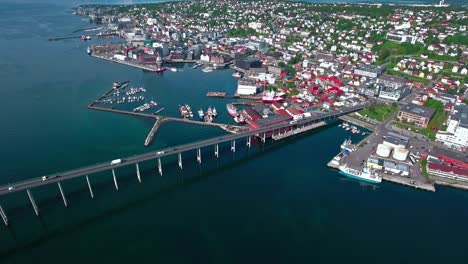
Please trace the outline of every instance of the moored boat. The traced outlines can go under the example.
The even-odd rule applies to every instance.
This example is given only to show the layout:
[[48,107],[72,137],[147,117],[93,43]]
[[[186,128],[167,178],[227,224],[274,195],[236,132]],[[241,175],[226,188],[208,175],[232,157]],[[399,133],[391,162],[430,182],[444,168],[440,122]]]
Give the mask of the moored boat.
[[362,170],[352,169],[354,168],[349,167],[345,164],[339,167],[340,174],[344,175],[351,178],[364,181],[366,182],[375,183],[381,183],[382,179],[382,178],[371,171],[367,168],[363,168]]
[[204,113],[202,109],[200,108],[198,111],[199,118],[202,119],[204,118]]
[[165,71],[167,69],[164,67],[161,67],[157,68],[155,72],[157,73],[161,73]]
[[342,143],[340,147],[342,150],[345,149],[346,149],[346,147],[352,144],[352,142],[350,138],[347,139]]
[[262,97],[262,101],[265,103],[270,103],[277,102],[283,100],[283,98],[281,94],[278,94],[273,91],[265,91]]
[[227,104],[226,107],[229,115],[233,118],[237,116],[237,114],[238,110],[236,106],[232,104]]
[[232,76],[236,78],[239,78],[243,76],[239,73],[241,72],[235,72]]
[[217,115],[217,111],[215,107],[214,106],[212,110],[212,114],[215,118]]

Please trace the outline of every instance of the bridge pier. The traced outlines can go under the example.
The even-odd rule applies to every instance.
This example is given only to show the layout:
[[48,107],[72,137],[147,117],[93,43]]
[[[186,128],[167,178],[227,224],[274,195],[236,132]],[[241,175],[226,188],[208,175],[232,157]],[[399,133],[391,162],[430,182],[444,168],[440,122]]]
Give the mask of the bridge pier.
[[65,207],[68,207],[66,198],[65,196],[60,182],[57,182],[62,198],[64,203]]
[[180,169],[182,170],[183,166],[182,165],[182,160],[181,153],[178,153],[178,164]]
[[139,182],[140,184],[141,182],[141,178],[140,174],[139,165],[140,164],[136,163],[136,170],[137,178]]
[[29,189],[27,189],[27,193],[31,202],[32,205],[35,212],[36,216],[39,216],[39,211],[34,199],[32,195],[32,194]]
[[113,178],[116,190],[118,190],[118,185],[116,177],[115,171],[116,170],[112,169]]
[[236,143],[235,138],[232,142],[231,140],[231,151],[234,152],[235,152],[236,147]]
[[215,152],[214,153],[216,158],[219,158],[219,147],[217,143],[215,146]]
[[0,205],[0,214],[4,222],[5,226],[8,226],[8,219],[2,207]]
[[86,179],[88,187],[90,192],[91,198],[94,198],[94,196],[90,182],[88,175],[86,175]]
[[246,145],[250,148],[251,146],[251,138],[252,137],[248,136]]
[[161,160],[162,159],[158,158],[158,170],[161,177],[163,174],[162,169]]
[[267,142],[266,141],[266,133],[263,133],[262,140],[263,143]]
[[201,149],[199,148],[197,148],[197,160],[201,165]]

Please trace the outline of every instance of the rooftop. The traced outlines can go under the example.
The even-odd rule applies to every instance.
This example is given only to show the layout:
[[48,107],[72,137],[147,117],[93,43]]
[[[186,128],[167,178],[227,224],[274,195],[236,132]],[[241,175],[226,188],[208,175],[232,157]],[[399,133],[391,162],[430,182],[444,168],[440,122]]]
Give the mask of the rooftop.
[[454,108],[455,111],[454,118],[459,121],[459,126],[466,128],[468,128],[468,105],[456,105]]
[[423,117],[427,118],[431,118],[435,112],[435,109],[427,107],[421,106],[414,104],[409,104],[406,106],[402,107],[400,111],[402,111],[413,114]]

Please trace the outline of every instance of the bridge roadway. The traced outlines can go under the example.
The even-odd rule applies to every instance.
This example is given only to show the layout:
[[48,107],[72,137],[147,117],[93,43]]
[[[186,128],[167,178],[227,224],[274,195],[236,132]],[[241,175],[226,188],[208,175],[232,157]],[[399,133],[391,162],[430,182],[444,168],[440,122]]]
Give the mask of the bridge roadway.
[[326,113],[322,115],[306,118],[293,123],[282,123],[255,130],[248,131],[235,134],[221,136],[199,141],[181,145],[175,146],[160,150],[122,158],[122,163],[111,165],[111,161],[98,164],[67,171],[46,175],[48,179],[43,182],[42,177],[34,178],[19,182],[14,183],[7,185],[0,186],[0,195],[3,195],[49,184],[61,181],[117,168],[127,166],[141,162],[152,160],[188,151],[238,139],[258,135],[275,130],[289,127],[293,125],[296,126],[319,122],[325,120],[330,120],[362,109],[376,103],[373,101],[369,101],[364,104],[344,109],[340,111]]

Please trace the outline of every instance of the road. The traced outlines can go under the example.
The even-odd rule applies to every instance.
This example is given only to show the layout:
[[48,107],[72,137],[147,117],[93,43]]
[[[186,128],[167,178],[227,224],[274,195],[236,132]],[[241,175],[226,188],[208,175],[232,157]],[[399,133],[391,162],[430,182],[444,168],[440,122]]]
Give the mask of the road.
[[[43,182],[42,177],[35,178],[7,185],[0,186],[0,195],[2,195],[49,184],[61,181],[121,167],[159,158],[205,147],[242,138],[246,138],[252,136],[262,134],[267,132],[292,126],[291,123],[282,123],[256,130],[243,132],[235,134],[216,137],[182,145],[167,148],[162,150],[121,158],[122,162],[118,164],[112,165],[110,161],[90,166],[53,174],[47,175],[47,179]],[[354,112],[375,104],[375,100],[369,100],[364,104],[340,110],[336,112],[329,112],[319,116],[316,116],[297,121],[293,126],[298,126],[311,123],[319,122],[323,120],[334,119],[340,116]]]

